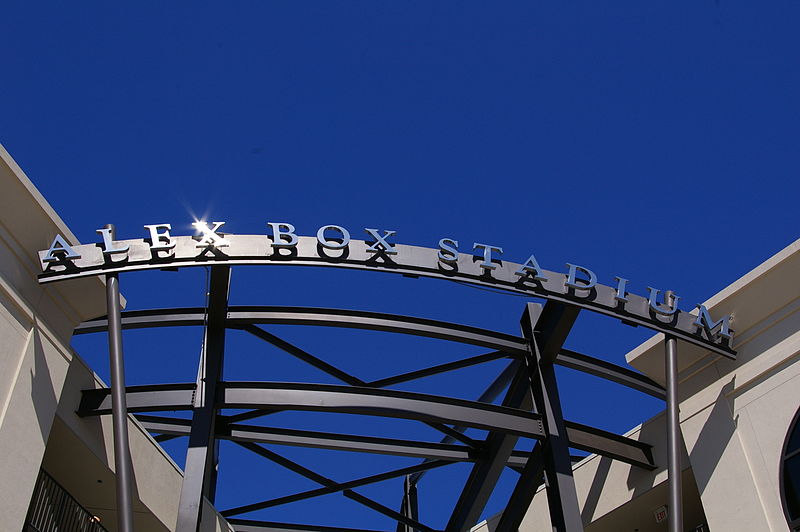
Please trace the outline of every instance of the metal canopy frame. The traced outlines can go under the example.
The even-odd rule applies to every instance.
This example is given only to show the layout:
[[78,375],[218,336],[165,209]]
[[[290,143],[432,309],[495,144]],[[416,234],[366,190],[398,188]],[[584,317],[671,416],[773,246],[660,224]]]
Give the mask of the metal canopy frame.
[[[500,521],[500,531],[513,531],[522,519],[535,487],[544,481],[554,531],[582,531],[572,475],[570,448],[593,452],[643,468],[654,469],[651,448],[630,439],[563,419],[554,366],[559,365],[615,382],[667,401],[670,532],[681,530],[680,433],[678,410],[677,339],[735,360],[730,315],[714,322],[705,306],[698,305],[696,314],[679,310],[675,294],[651,288],[647,297],[628,292],[626,278],[615,277],[615,286],[601,285],[592,270],[570,263],[568,274],[541,270],[533,255],[521,265],[491,257],[494,246],[474,243],[474,250],[484,249],[483,256],[458,252],[442,239],[437,249],[386,242],[396,232],[365,228],[370,240],[354,240],[343,226],[323,225],[315,237],[298,236],[292,224],[271,222],[272,236],[224,234],[218,230],[225,222],[195,222],[201,236],[171,236],[169,224],[146,225],[151,238],[117,241],[113,225],[98,230],[103,243],[71,246],[58,234],[49,249],[40,251],[40,284],[99,275],[106,276],[108,318],[94,319],[77,327],[75,334],[108,331],[112,390],[85,390],[79,409],[80,415],[113,415],[119,530],[130,532],[133,526],[126,414],[128,404],[159,442],[188,435],[189,441],[177,532],[198,532],[204,498],[214,502],[219,440],[228,440],[321,484],[322,488],[254,504],[262,508],[318,493],[338,492],[398,522],[396,532],[431,529],[418,519],[417,484],[430,468],[471,461],[472,469],[445,530],[462,532],[478,518],[501,473],[508,467],[521,475]],[[296,307],[228,307],[230,267],[249,264],[346,268],[448,280],[547,301],[544,306],[529,303],[522,318],[522,337],[423,318],[349,310]],[[487,348],[487,353],[367,382],[265,330],[269,324],[309,325],[374,330],[441,339]],[[122,342],[122,329],[202,325],[206,331],[195,383],[125,388]],[[562,347],[580,311],[584,310],[619,319],[625,324],[644,327],[665,334],[666,389],[639,373]],[[234,329],[255,336],[337,379],[342,385],[227,382],[223,375],[226,333]],[[254,426],[243,422],[287,410],[318,410],[416,420],[444,434],[440,442],[425,442]],[[199,265],[210,268],[207,307],[121,312],[118,273],[132,271],[181,268]],[[322,476],[267,449],[265,443],[421,457],[420,466],[342,482]],[[506,358],[509,364],[475,401],[385,390],[389,386]],[[398,476],[405,476],[400,512],[384,506],[353,491],[358,486]],[[238,531],[330,530],[321,526],[296,525],[231,518]],[[191,410],[192,421],[145,414],[165,410]],[[536,440],[532,452],[521,453],[513,449],[520,436]],[[482,441],[465,434],[470,426],[490,432]],[[224,416],[225,408],[245,408],[245,412]],[[325,231],[339,231],[341,239],[326,238]]]
[[[633,371],[562,347],[580,309],[552,300],[543,306],[529,303],[522,318],[522,336],[427,319],[360,311],[298,307],[227,307],[230,267],[214,266],[211,273],[208,307],[122,312],[121,329],[185,326],[205,326],[204,344],[196,382],[125,387],[127,409],[160,440],[188,436],[190,441],[177,531],[197,532],[202,516],[202,497],[214,502],[218,440],[228,440],[321,485],[317,488],[229,508],[221,512],[238,532],[325,530],[372,532],[365,530],[260,521],[238,517],[250,512],[336,492],[396,521],[398,531],[434,531],[419,520],[416,487],[427,471],[456,463],[472,463],[472,470],[445,529],[449,532],[463,532],[475,524],[505,467],[519,474],[518,482],[502,516],[499,531],[516,531],[537,486],[546,482],[554,530],[582,530],[572,476],[570,448],[598,454],[649,470],[655,469],[651,446],[607,431],[563,420],[552,366],[559,365],[591,374],[664,400],[666,391],[652,380]],[[441,339],[486,348],[487,353],[367,382],[265,330],[270,324],[309,325],[374,330]],[[227,330],[245,331],[341,381],[341,385],[269,382],[230,382],[223,379],[224,341]],[[442,441],[434,442],[302,430],[246,424],[249,420],[286,410],[311,410],[417,420],[443,433]],[[308,447],[421,458],[420,464],[355,479],[332,480],[267,448],[265,444]],[[385,387],[506,358],[509,363],[482,395],[473,401],[389,389]],[[362,486],[402,476],[405,484],[398,510],[389,508],[355,491]],[[82,416],[106,415],[112,412],[110,388],[85,390],[77,413]],[[80,324],[75,335],[108,331],[108,320],[101,318]],[[532,452],[513,449],[520,436],[537,440]],[[485,440],[474,440],[463,433],[471,427],[489,431]],[[180,410],[192,412],[192,419],[148,414]],[[223,409],[246,409],[242,414],[224,415]],[[501,404],[491,404],[505,390]]]

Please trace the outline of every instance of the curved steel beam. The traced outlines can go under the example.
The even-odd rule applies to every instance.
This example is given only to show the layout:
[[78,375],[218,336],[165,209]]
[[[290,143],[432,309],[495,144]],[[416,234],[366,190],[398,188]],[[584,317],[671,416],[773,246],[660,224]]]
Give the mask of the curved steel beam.
[[540,416],[533,413],[484,403],[411,392],[332,385],[299,383],[241,382],[225,382],[223,386],[218,408],[250,408],[268,406],[273,408],[293,410],[324,411],[410,419],[428,422],[462,425],[492,431],[502,431],[536,439],[544,437]]
[[[494,331],[433,320],[378,313],[335,309],[316,309],[301,307],[230,307],[228,327],[249,330],[254,323],[265,324],[311,325],[367,329],[430,337],[486,347],[518,357],[528,352],[526,339]],[[665,390],[649,378],[629,369],[590,356],[561,348],[555,360],[555,364],[581,371],[633,388],[661,399],[665,397]],[[127,311],[122,313],[122,328],[127,329],[203,325],[204,308],[180,308]],[[104,317],[82,323],[76,328],[74,334],[83,334],[107,331],[107,321]]]
[[568,368],[584,372],[634,389],[662,400],[666,400],[666,390],[656,382],[642,374],[627,368],[613,364],[609,362],[570,350],[562,348],[556,356],[555,364]]
[[[285,410],[305,410],[360,414],[417,420],[427,422],[455,424],[493,431],[511,432],[525,437],[540,438],[544,436],[540,417],[536,414],[489,404],[416,393],[333,385],[259,382],[224,382],[216,408],[271,408]],[[191,409],[195,385],[191,383],[126,387],[129,410],[132,413]],[[82,416],[107,414],[111,412],[111,399],[109,389],[84,390],[78,414]]]
[[[451,462],[474,462],[486,458],[486,453],[462,445],[343,434],[238,424],[222,425],[216,435],[217,439],[236,441],[316,448],[322,449],[403,456]],[[191,421],[187,419],[148,415],[135,415],[137,419],[147,431],[165,436],[178,437],[189,435]],[[522,469],[531,455],[530,451],[513,451],[507,462],[507,466],[518,471]],[[585,456],[572,455],[571,459],[573,463],[583,460]]]
[[295,524],[272,522],[255,520],[235,519],[232,518],[227,520],[235,532],[381,532],[383,531],[350,528]]
[[[374,330],[434,338],[481,346],[520,356],[526,354],[526,344],[524,339],[500,332],[435,320],[372,312],[322,308],[253,306],[250,307],[229,307],[227,324],[229,328],[246,329],[249,324],[276,324],[307,325]],[[200,325],[204,323],[205,313],[203,308],[182,308],[178,309],[158,309],[134,311],[127,311],[122,314],[122,328],[129,329]],[[107,320],[103,317],[82,323],[74,330],[74,334],[82,334],[107,331]]]
[[[505,432],[542,440],[544,436],[540,415],[529,412],[488,404],[416,393],[317,384],[228,382],[222,384],[222,391],[218,408],[247,408],[252,407],[351,413],[427,421],[434,420],[493,431]],[[576,423],[566,422],[567,432],[571,447],[613,458],[640,467],[651,469],[655,467],[649,445],[606,431]],[[128,408],[131,413],[191,409],[194,383],[127,387]],[[82,416],[109,414],[112,409],[109,389],[84,390],[78,414]],[[250,427],[236,434],[236,425],[231,425],[231,432],[220,437],[233,440],[258,441],[260,436]],[[313,442],[294,439],[295,444],[309,446]],[[284,435],[285,441],[293,439]],[[436,452],[447,451],[437,448]],[[436,444],[431,444],[431,452]]]

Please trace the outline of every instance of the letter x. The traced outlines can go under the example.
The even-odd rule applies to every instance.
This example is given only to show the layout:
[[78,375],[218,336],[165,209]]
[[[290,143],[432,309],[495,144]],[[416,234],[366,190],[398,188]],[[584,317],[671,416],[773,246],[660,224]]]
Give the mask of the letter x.
[[213,227],[209,228],[206,222],[196,222],[192,224],[199,232],[200,230],[203,234],[201,240],[198,242],[197,247],[209,247],[207,246],[222,247],[229,246],[229,242],[215,232],[226,222],[212,222]]
[[392,230],[384,230],[384,235],[382,236],[378,234],[378,230],[376,229],[365,228],[365,231],[376,240],[367,250],[369,252],[377,252],[382,251],[376,246],[381,245],[383,249],[381,250],[386,254],[397,254],[396,249],[391,244],[386,241],[386,238],[396,234],[396,231]]

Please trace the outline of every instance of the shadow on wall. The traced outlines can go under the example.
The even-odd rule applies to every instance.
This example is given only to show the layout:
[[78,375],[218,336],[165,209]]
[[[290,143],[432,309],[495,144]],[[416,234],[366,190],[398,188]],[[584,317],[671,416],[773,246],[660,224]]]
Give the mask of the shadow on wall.
[[600,457],[599,461],[586,498],[584,505],[581,511],[581,517],[584,524],[592,522],[594,514],[597,508],[601,495],[605,488],[609,472],[611,467],[612,459],[608,457]]
[[[718,464],[736,429],[736,420],[732,416],[732,412],[725,396],[735,388],[735,377],[720,390],[710,414],[698,437],[691,454],[687,451],[685,443],[682,437],[682,469],[685,470],[694,464],[693,470],[701,493]],[[629,470],[628,487],[633,490],[633,498],[641,495],[653,488],[656,484],[656,474],[665,470],[667,465],[666,417],[663,413],[644,424],[639,434],[639,440],[653,445],[654,460],[658,467],[656,471],[648,471],[634,467]],[[702,451],[702,458],[698,455]]]
[[50,371],[41,337],[38,321],[35,321],[32,331],[33,363],[30,370],[31,388],[31,398],[43,443],[47,442],[58,403],[58,398],[55,393],[53,380]]
[[[75,413],[79,406],[83,390],[101,387],[94,374],[76,354],[69,363],[58,403],[57,415],[45,453],[44,466],[53,477],[87,509],[101,517],[104,524],[116,522],[116,512],[113,441],[111,416],[94,416],[80,417]],[[140,500],[139,485],[134,467],[132,481],[134,510],[137,530],[157,530],[151,526],[142,526],[142,517],[151,518],[151,513]]]
[[[626,484],[631,493],[631,499],[638,497],[652,490],[659,482],[657,475],[664,473],[667,468],[667,445],[666,412],[662,410],[660,414],[645,422],[641,427],[637,439],[652,446],[653,458],[657,469],[651,471],[633,466],[629,469]],[[689,467],[688,459],[682,439],[682,445],[681,450],[684,469]]]
[[709,415],[699,434],[691,453],[690,458],[699,492],[703,493],[710,480],[711,476],[716,469],[729,443],[736,431],[738,422],[738,416],[734,417],[726,395],[735,389],[735,376],[725,385],[721,389],[716,399]]

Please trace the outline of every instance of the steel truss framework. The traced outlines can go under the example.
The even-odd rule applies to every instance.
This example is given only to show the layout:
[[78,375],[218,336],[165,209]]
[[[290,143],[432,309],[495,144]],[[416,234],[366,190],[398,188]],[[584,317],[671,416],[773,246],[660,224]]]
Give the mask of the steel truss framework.
[[[461,325],[411,317],[349,310],[288,307],[228,307],[229,266],[212,266],[208,307],[122,312],[122,329],[186,326],[205,326],[204,348],[196,382],[126,387],[127,408],[159,441],[188,435],[189,440],[177,531],[196,532],[200,523],[203,497],[214,503],[219,440],[227,440],[321,485],[317,488],[221,511],[238,532],[327,530],[369,532],[365,530],[248,520],[238,517],[253,511],[338,492],[348,498],[397,521],[397,532],[434,531],[419,520],[416,486],[426,471],[464,461],[473,464],[445,530],[449,532],[462,532],[476,524],[504,468],[510,468],[520,475],[499,523],[498,532],[516,531],[538,485],[545,482],[554,530],[582,530],[571,465],[570,448],[598,454],[646,469],[655,469],[650,446],[625,437],[563,419],[554,370],[555,365],[571,368],[665,399],[665,390],[644,375],[562,347],[580,309],[562,302],[528,303],[521,320],[522,337]],[[373,381],[365,381],[267,331],[261,326],[273,324],[308,325],[374,330],[436,338],[487,348],[487,353]],[[339,380],[343,385],[269,382],[226,382],[221,379],[227,329],[247,332]],[[409,419],[424,423],[444,434],[441,441],[433,442],[256,426],[245,422],[284,410],[310,410]],[[340,481],[327,478],[263,446],[272,444],[413,457],[422,459],[419,464],[361,478]],[[509,363],[480,397],[474,401],[385,389],[392,385],[501,359]],[[404,488],[398,509],[390,508],[357,492],[358,487],[403,476]],[[112,413],[111,389],[84,390],[78,413],[85,417]],[[82,323],[74,334],[108,331],[106,317]],[[513,449],[520,436],[537,440],[531,453]],[[147,414],[180,410],[192,411],[192,420]],[[464,434],[469,427],[489,431],[482,442]],[[223,415],[223,409],[245,409],[241,414]]]

